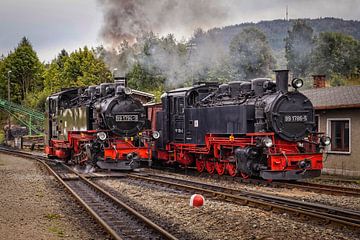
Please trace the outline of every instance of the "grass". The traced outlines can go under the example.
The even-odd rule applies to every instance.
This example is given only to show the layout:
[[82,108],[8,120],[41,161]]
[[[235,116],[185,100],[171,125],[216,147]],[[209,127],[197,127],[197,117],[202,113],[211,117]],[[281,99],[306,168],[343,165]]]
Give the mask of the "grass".
[[5,139],[5,135],[3,131],[0,131],[0,143],[3,143]]
[[52,213],[48,213],[50,214],[46,214],[45,217],[50,220],[54,220],[59,219],[63,216],[60,215],[55,213],[56,214]]
[[59,237],[64,237],[64,231],[56,226],[53,226],[48,228],[49,232],[50,232],[58,236]]

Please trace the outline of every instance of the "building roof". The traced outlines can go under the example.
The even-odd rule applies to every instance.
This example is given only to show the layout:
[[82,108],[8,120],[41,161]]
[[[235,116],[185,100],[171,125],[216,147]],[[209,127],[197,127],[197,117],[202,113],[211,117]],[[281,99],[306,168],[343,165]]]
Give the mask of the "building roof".
[[360,108],[360,85],[356,86],[343,86],[335,87],[317,88],[300,91],[309,98],[313,104],[316,109],[323,110],[327,109],[350,108]]

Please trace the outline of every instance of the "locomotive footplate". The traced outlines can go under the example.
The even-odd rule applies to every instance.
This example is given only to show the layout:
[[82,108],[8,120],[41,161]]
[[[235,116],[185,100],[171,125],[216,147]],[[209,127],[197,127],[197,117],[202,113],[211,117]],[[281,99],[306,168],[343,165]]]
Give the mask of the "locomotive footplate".
[[319,177],[321,174],[321,170],[292,170],[280,171],[276,171],[262,170],[264,171],[260,171],[260,176],[265,179],[276,180],[299,180],[308,178],[312,178]]
[[133,170],[139,167],[140,163],[137,161],[115,161],[111,160],[109,161],[97,161],[96,163],[98,167],[102,169],[117,170]]

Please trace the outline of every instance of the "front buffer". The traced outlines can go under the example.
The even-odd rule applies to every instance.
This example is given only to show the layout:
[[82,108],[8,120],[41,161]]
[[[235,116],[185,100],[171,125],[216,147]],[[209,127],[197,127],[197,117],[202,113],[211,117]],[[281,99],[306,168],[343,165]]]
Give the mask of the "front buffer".
[[260,176],[265,179],[274,180],[300,180],[302,179],[319,177],[321,174],[321,170],[323,166],[322,161],[322,153],[301,154],[297,153],[287,153],[283,152],[283,153],[274,154],[270,154],[268,160],[268,165],[271,170],[264,170],[260,171]]

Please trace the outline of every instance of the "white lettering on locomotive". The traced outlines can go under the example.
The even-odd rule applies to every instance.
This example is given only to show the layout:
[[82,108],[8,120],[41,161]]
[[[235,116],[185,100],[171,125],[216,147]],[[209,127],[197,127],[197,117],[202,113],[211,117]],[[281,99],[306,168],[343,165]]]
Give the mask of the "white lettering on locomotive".
[[134,122],[138,121],[138,115],[116,115],[116,119],[115,117],[116,122],[122,122],[127,121]]
[[286,122],[304,122],[308,121],[307,115],[285,115],[284,120]]

